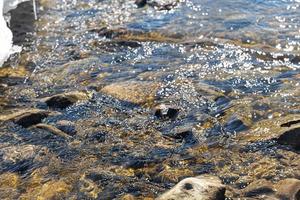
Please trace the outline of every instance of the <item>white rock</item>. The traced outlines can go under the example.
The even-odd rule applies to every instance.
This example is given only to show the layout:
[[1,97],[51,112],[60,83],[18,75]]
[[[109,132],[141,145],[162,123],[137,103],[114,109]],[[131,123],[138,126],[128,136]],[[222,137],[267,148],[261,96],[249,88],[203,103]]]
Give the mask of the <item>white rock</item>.
[[181,181],[171,189],[156,199],[158,200],[221,200],[225,199],[225,188],[218,177],[208,175],[204,175],[202,176],[187,178]]

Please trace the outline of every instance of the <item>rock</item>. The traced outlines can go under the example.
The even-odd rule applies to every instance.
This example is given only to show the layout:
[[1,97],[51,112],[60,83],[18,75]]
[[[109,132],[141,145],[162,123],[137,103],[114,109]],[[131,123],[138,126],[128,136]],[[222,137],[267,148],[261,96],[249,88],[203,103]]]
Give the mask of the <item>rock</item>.
[[20,145],[15,145],[5,146],[1,145],[0,152],[1,157],[3,162],[15,163],[17,164],[9,169],[12,170],[13,167],[14,169],[14,170],[19,172],[22,171],[32,164],[31,162],[30,162],[33,157],[35,157],[36,153],[40,150],[38,146],[27,144],[18,144]]
[[96,132],[92,133],[89,137],[88,135],[88,141],[91,142],[98,142],[100,143],[105,142],[107,133],[103,132]]
[[249,184],[242,192],[244,197],[259,197],[267,195],[271,195],[275,193],[275,188],[274,188],[272,183],[264,179],[260,179],[262,180],[257,180]]
[[160,105],[159,105],[155,107],[155,111],[154,115],[158,118],[167,119],[174,119],[178,116],[179,112],[180,109],[176,107],[168,105],[162,104]]
[[248,128],[246,124],[244,123],[242,118],[237,116],[233,116],[235,117],[230,118],[228,122],[224,125],[225,130],[229,132],[239,132],[247,129]]
[[20,182],[20,177],[15,173],[8,172],[8,173],[1,174],[0,177],[0,187],[1,189],[6,188],[17,188]]
[[32,127],[35,128],[42,129],[52,133],[52,134],[68,139],[66,138],[70,138],[70,136],[64,132],[53,126],[47,124],[43,124],[42,123],[38,124]]
[[129,194],[124,195],[121,199],[122,200],[135,200],[136,199],[133,195]]
[[277,142],[280,144],[284,145],[288,145],[296,149],[300,149],[300,126],[298,125],[299,126],[294,126],[290,128],[285,131],[278,137]]
[[171,134],[165,134],[163,135],[171,138],[175,138],[174,139],[180,142],[184,141],[186,143],[184,144],[192,145],[197,143],[198,141],[196,137],[194,135],[191,127],[187,126],[189,127],[182,126],[184,127],[177,127],[173,129]]
[[59,181],[53,180],[48,182],[47,182],[41,186],[37,185],[35,185],[35,187],[27,191],[27,193],[22,195],[20,199],[37,199],[41,200],[52,199],[65,199],[66,195],[71,191],[72,187],[68,184],[62,180],[57,180]]
[[121,100],[130,102],[136,104],[148,106],[152,105],[155,98],[155,95],[159,85],[156,83],[151,82],[135,81],[125,81],[127,82],[115,83],[106,86],[100,91],[108,95],[110,95]]
[[0,77],[17,77],[21,78],[26,77],[29,73],[25,68],[24,66],[18,66],[17,68],[11,67],[4,67],[0,68]]
[[136,0],[135,3],[138,7],[139,8],[141,8],[147,5],[147,0]]
[[76,92],[72,92],[55,95],[51,97],[48,97],[42,100],[49,106],[47,107],[53,108],[64,109],[72,105],[78,101],[82,101],[87,100],[91,98],[91,95],[85,92],[75,91]]
[[278,182],[275,186],[277,190],[276,196],[280,199],[283,200],[300,200],[300,180],[293,178],[289,178]]
[[0,121],[12,121],[17,124],[26,128],[36,124],[41,123],[42,120],[50,115],[55,114],[48,111],[36,109],[23,109],[25,110],[16,111],[10,114],[0,115]]
[[75,135],[77,131],[76,130],[75,124],[73,122],[65,120],[61,120],[56,123],[56,127],[60,130],[68,134],[69,135],[73,136]]
[[170,190],[159,197],[158,196],[158,200],[221,200],[225,199],[225,188],[221,183],[220,179],[214,176],[206,175],[201,176],[188,178],[187,178],[181,181]]
[[300,125],[300,119],[295,119],[297,120],[292,120],[285,123],[281,124],[281,127],[291,127],[291,126],[299,123]]

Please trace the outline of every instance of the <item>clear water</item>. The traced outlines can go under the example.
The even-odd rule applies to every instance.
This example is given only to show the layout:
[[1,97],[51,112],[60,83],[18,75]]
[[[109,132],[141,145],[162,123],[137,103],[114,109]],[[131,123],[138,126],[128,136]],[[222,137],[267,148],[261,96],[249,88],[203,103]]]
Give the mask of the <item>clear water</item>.
[[[285,177],[296,177],[296,167],[276,158],[282,156],[299,161],[299,153],[281,148],[272,140],[281,130],[280,124],[299,117],[300,109],[299,87],[300,55],[300,2],[296,0],[257,1],[253,0],[178,0],[169,11],[161,8],[175,1],[159,1],[160,9],[149,6],[139,8],[131,1],[110,0],[57,1],[42,1],[39,6],[39,19],[36,23],[30,45],[26,45],[23,55],[30,71],[29,75],[22,78],[19,84],[14,84],[7,89],[4,98],[10,102],[2,108],[3,112],[12,108],[29,107],[39,107],[39,98],[67,91],[86,90],[94,94],[93,100],[77,104],[61,111],[61,115],[46,118],[43,123],[54,124],[63,119],[76,123],[77,135],[67,141],[40,130],[26,129],[10,123],[1,124],[1,171],[18,173],[21,177],[21,183],[14,190],[16,196],[43,196],[42,189],[48,181],[64,181],[71,187],[63,194],[67,198],[92,198],[109,199],[120,198],[126,194],[131,194],[139,198],[148,197],[154,198],[183,178],[206,173],[218,175],[227,184],[239,189],[244,187],[255,179],[264,178],[277,181]],[[109,84],[119,84],[125,81],[135,81],[159,84],[154,101],[147,107],[129,103],[102,93],[100,89]],[[161,103],[171,104],[181,109],[177,120],[157,120],[153,115],[153,105]],[[167,137],[178,129],[187,127],[193,131],[193,139],[179,142]],[[32,184],[35,173],[42,178],[37,184]],[[103,142],[95,142],[95,136]],[[14,152],[14,156],[9,157],[10,152]]]

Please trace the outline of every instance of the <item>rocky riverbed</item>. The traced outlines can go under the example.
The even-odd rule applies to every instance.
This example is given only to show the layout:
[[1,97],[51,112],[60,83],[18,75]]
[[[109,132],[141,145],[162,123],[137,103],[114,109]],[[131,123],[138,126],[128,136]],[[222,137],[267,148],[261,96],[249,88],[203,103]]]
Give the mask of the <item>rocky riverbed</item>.
[[[230,1],[195,1],[191,0],[169,1],[105,1],[40,0],[38,6],[38,20],[34,22],[31,2],[22,3],[12,14],[12,24],[15,44],[23,45],[22,54],[13,56],[0,70],[0,199],[214,199],[300,199],[300,112],[299,17],[300,4],[296,1],[274,1],[270,2],[250,1],[245,5],[242,0]],[[21,22],[15,17],[21,13],[23,17]]]

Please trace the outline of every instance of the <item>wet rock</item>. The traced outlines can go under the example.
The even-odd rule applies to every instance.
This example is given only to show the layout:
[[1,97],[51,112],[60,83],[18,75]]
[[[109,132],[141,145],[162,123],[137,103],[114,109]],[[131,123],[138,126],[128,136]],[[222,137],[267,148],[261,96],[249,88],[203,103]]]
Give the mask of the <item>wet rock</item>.
[[8,172],[8,173],[1,174],[0,177],[0,187],[1,189],[6,188],[17,188],[20,182],[20,176],[15,173]]
[[[21,145],[10,146],[6,146],[6,147],[1,145],[0,154],[2,158],[2,161],[4,161],[8,163],[16,163],[19,165],[13,166],[9,165],[10,170],[15,169],[13,170],[20,171],[24,171],[21,169],[26,169],[28,165],[28,163],[27,161],[31,160],[35,155],[39,148],[37,146],[33,145],[25,144],[27,145],[23,145],[19,144]],[[30,164],[32,163],[30,162],[29,162]]]
[[20,184],[20,176],[16,173],[7,172],[0,175],[0,199],[18,199],[19,194],[18,193],[18,188]]
[[171,138],[175,138],[174,139],[180,142],[185,141],[183,142],[187,145],[192,145],[197,143],[198,141],[196,137],[194,135],[191,127],[175,127],[171,134],[165,134],[163,135]]
[[129,194],[124,195],[121,199],[122,200],[135,200],[136,199],[133,195]]
[[158,200],[189,200],[197,200],[195,199],[204,200],[221,200],[225,199],[225,188],[221,183],[220,179],[214,176],[204,175],[202,176],[195,177],[189,178],[187,178],[181,181],[170,190],[159,197],[158,196]]
[[27,191],[27,193],[21,196],[21,199],[46,199],[65,199],[66,195],[71,191],[72,187],[68,184],[62,180],[57,180],[59,181],[54,180],[47,182],[39,187],[39,185],[35,185],[35,187],[30,190]]
[[101,191],[101,187],[100,189],[94,182],[90,180],[85,178],[85,174],[84,176],[80,178],[80,183],[79,181],[80,188],[80,192],[84,193],[87,196],[92,199],[98,199],[98,195]]
[[[92,32],[96,32],[99,36],[117,40],[122,41],[133,41],[144,42],[148,41],[163,42],[180,42],[183,37],[183,35],[179,34],[164,34],[157,32],[153,31],[149,31],[145,32],[145,31],[132,30],[128,30],[123,28],[113,29],[109,29],[105,27],[106,28],[94,29],[88,31]],[[151,4],[146,3],[149,5]]]
[[76,130],[75,124],[73,122],[65,120],[61,120],[56,123],[56,127],[60,130],[72,136],[76,134],[77,131]]
[[48,107],[56,109],[64,109],[70,106],[79,101],[82,101],[87,100],[91,98],[91,96],[85,92],[75,91],[77,92],[72,92],[55,95],[51,97],[46,98],[43,100],[48,106]]
[[137,169],[146,167],[147,166],[151,163],[151,160],[144,160],[141,158],[132,158],[134,159],[130,159],[130,161],[126,162],[124,165],[125,168]]
[[232,117],[224,126],[225,130],[231,132],[239,132],[247,129],[248,128],[246,124],[243,122],[241,118],[237,117]]
[[114,52],[117,50],[122,50],[120,49],[126,47],[129,48],[137,48],[142,46],[139,42],[133,41],[119,40],[115,40],[113,41],[109,41],[101,42],[98,46],[107,51]]
[[13,113],[4,115],[0,115],[0,121],[12,121],[17,124],[26,128],[31,126],[42,122],[42,120],[50,115],[55,114],[48,111],[36,109],[23,109],[25,110],[16,111]]
[[32,127],[32,128],[36,128],[45,130],[55,135],[65,138],[70,138],[70,135],[69,135],[55,127],[47,124],[43,124],[42,123],[38,124]]
[[18,66],[17,68],[11,67],[4,67],[0,68],[0,77],[13,77],[17,78],[16,77],[20,78],[24,77],[29,74],[29,73],[24,66]]
[[154,115],[158,118],[165,119],[174,119],[178,116],[179,112],[180,109],[174,106],[167,105],[163,104],[159,105],[155,107],[155,111]]
[[100,91],[102,92],[109,95],[124,101],[127,101],[136,104],[148,106],[152,105],[155,98],[155,95],[159,85],[156,83],[151,82],[135,81],[125,81],[127,82],[115,83],[106,86]]
[[299,125],[297,126],[292,127],[285,131],[278,137],[277,142],[280,144],[284,145],[288,145],[296,149],[300,149],[300,127]]
[[285,200],[300,200],[300,180],[293,178],[289,178],[278,182],[275,187],[276,187],[277,191],[277,192],[276,196],[280,199]]
[[141,8],[147,5],[147,0],[136,0],[135,3],[138,7],[139,8]]
[[262,179],[253,182],[246,187],[243,191],[243,196],[248,197],[261,197],[267,195],[271,195],[275,193],[275,188],[274,188],[272,183],[264,179]]
[[300,119],[296,119],[298,120],[292,120],[285,123],[281,124],[281,127],[291,127],[293,125],[300,124]]
[[107,133],[103,132],[94,132],[96,133],[92,133],[88,138],[88,141],[93,142],[98,142],[100,143],[105,142]]

